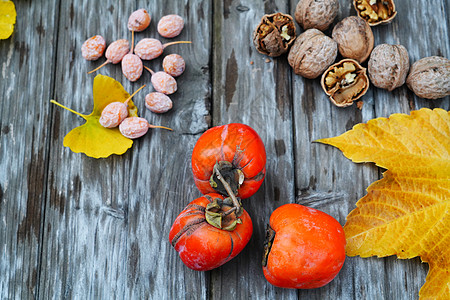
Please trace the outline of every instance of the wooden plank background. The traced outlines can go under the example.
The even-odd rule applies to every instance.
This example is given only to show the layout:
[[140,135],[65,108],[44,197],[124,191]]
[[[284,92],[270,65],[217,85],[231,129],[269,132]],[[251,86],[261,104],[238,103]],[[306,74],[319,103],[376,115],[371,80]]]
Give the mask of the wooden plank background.
[[[265,281],[260,264],[265,226],[273,210],[283,204],[296,202],[323,210],[345,224],[345,218],[370,183],[381,177],[381,170],[370,164],[353,164],[335,148],[311,142],[317,139],[339,135],[358,123],[396,113],[406,113],[424,107],[450,109],[450,97],[433,101],[418,98],[404,86],[391,92],[371,87],[363,99],[363,107],[338,108],[330,103],[317,80],[308,80],[294,74],[284,57],[269,59],[255,51],[250,36],[264,14],[276,12],[294,13],[296,1],[266,0],[117,1],[49,0],[45,1],[15,1],[18,16],[14,33],[9,39],[0,41],[0,224],[0,299],[298,299],[416,299],[429,268],[418,259],[402,261],[393,258],[348,258],[336,279],[323,288],[312,290],[294,290],[275,288]],[[130,83],[123,76],[118,65],[109,65],[98,72],[115,78],[131,93],[144,84],[149,85],[134,98],[141,115],[152,123],[172,127],[174,132],[154,130],[139,140],[123,155],[98,160],[74,153],[62,145],[65,134],[83,122],[79,117],[50,104],[49,100],[54,99],[82,113],[91,112],[93,75],[87,75],[99,62],[86,62],[79,52],[83,41],[96,34],[102,34],[108,43],[120,38],[132,38],[126,26],[129,14],[137,8],[147,8],[153,19],[147,31],[135,34],[137,41],[145,37],[160,38],[156,31],[157,21],[164,15],[175,13],[185,17],[186,26],[177,40],[191,40],[193,44],[168,47],[163,54],[180,53],[186,59],[187,71],[178,79],[179,91],[171,97],[175,106],[168,114],[156,115],[145,109],[143,99],[150,90],[150,75],[146,72],[138,82]],[[196,272],[185,267],[168,241],[168,232],[178,213],[193,199],[201,195],[194,186],[190,166],[190,155],[197,139],[209,127],[232,122],[243,122],[253,127],[265,142],[267,154],[267,176],[261,189],[243,203],[253,220],[254,233],[247,247],[232,261],[210,272]],[[391,24],[373,28],[376,43],[402,44],[408,49],[411,63],[425,56],[438,55],[450,58],[450,0],[396,0],[398,15]],[[347,16],[356,14],[350,1],[341,1],[339,13],[335,23]],[[155,70],[162,69],[160,59],[144,63]]]

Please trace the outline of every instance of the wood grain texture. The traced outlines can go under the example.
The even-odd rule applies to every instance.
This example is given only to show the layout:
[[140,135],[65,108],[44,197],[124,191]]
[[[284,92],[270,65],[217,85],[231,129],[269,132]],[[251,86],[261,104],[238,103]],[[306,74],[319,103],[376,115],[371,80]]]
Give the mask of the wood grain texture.
[[[361,110],[354,105],[344,109],[333,106],[322,90],[318,80],[307,80],[293,73],[285,56],[268,59],[256,51],[250,36],[264,14],[278,11],[293,14],[298,1],[256,0],[126,1],[50,0],[46,1],[15,1],[18,17],[14,34],[8,40],[0,40],[0,221],[3,229],[0,234],[0,299],[343,299],[416,299],[429,267],[418,259],[407,260],[348,257],[337,278],[325,287],[313,290],[290,290],[273,287],[264,278],[260,264],[266,225],[273,210],[285,203],[299,203],[325,211],[344,224],[346,216],[371,183],[379,178],[382,171],[371,164],[355,164],[345,158],[338,149],[312,142],[320,138],[339,135],[358,123],[396,113],[405,113],[424,107],[450,109],[450,97],[431,101],[418,98],[405,85],[391,92],[372,87],[362,99],[364,104]],[[144,108],[144,95],[152,91],[149,72],[135,83],[128,82],[121,72],[120,65],[109,65],[96,72],[116,78],[130,94],[144,84],[148,86],[134,98],[140,114],[153,124],[171,127],[174,131],[152,130],[123,155],[96,160],[63,148],[63,137],[73,128],[84,123],[79,117],[50,104],[49,100],[54,99],[80,112],[89,114],[92,108],[92,85],[95,74],[85,74],[104,61],[88,62],[81,57],[80,49],[84,40],[96,34],[103,34],[108,44],[119,38],[132,39],[126,25],[129,14],[139,8],[147,8],[152,18],[151,27],[135,36],[136,42],[145,37],[160,38],[156,30],[158,20],[164,15],[175,13],[185,17],[185,28],[176,40],[189,40],[193,43],[167,47],[163,54],[180,53],[186,61],[186,71],[178,80],[178,92],[171,96],[175,107],[167,114],[157,115]],[[253,221],[254,233],[247,247],[235,258],[223,266],[210,272],[197,272],[186,268],[168,241],[168,232],[178,213],[192,200],[201,195],[193,183],[190,158],[196,140],[208,127],[231,122],[245,122],[258,132],[265,144],[267,153],[267,172],[264,184],[256,194],[242,202]],[[391,24],[374,27],[375,44],[402,44],[408,49],[411,63],[426,56],[439,55],[450,58],[450,0],[414,1],[396,0],[398,14]],[[340,11],[335,23],[347,16],[356,14],[349,1],[340,1]],[[161,70],[161,59],[143,63],[155,70]]]

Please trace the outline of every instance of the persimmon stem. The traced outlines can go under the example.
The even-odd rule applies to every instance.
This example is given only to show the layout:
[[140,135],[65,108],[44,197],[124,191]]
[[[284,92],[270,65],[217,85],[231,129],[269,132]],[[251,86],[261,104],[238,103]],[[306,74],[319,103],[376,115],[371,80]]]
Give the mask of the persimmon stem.
[[224,217],[228,215],[237,210],[237,207],[234,207],[230,209],[223,213],[222,214],[223,218]]
[[77,112],[63,105],[52,99],[51,101],[50,99],[50,102],[59,106],[79,116],[85,119],[86,120],[87,120],[87,116]]
[[105,62],[96,68],[86,73],[89,74],[90,74],[98,70],[107,64],[111,62],[108,60],[105,61]]
[[167,127],[154,125],[149,124],[149,126],[147,127],[152,128],[157,128],[164,129],[168,130],[173,131],[173,129]]
[[131,98],[136,95],[139,91],[145,87],[147,86],[145,84],[142,86],[131,95],[124,101],[124,104],[126,104],[130,101],[129,100],[133,99]]
[[170,42],[163,45],[164,50],[167,46],[169,46],[177,44],[190,44],[193,42],[189,41],[177,41],[175,42]]
[[146,66],[143,66],[147,71],[151,73],[151,75],[154,75],[155,72]]
[[214,173],[216,173],[216,177],[220,180],[223,185],[225,189],[228,194],[237,210],[240,211],[241,209],[241,207],[238,200],[237,199],[236,195],[233,192],[231,187],[228,182],[224,179],[219,170],[217,166],[217,164],[215,164],[213,170]]

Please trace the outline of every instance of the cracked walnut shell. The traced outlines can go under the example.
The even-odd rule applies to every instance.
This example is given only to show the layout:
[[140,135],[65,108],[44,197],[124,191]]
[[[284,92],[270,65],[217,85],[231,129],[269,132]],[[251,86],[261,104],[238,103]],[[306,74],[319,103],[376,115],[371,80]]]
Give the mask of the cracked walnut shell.
[[427,99],[436,99],[445,97],[450,95],[450,60],[446,58],[438,56],[432,56],[430,57],[423,58],[417,61],[411,66],[409,74],[406,80],[407,86],[419,97]]
[[367,91],[369,87],[369,79],[366,73],[366,69],[361,66],[356,60],[350,59],[344,59],[339,62],[329,67],[323,74],[321,80],[321,84],[323,89],[328,96],[332,103],[339,107],[346,107],[352,105],[354,101],[362,97]]
[[358,14],[358,16],[367,21],[370,26],[375,26],[381,24],[386,24],[391,22],[397,14],[393,0],[354,0],[353,4]]
[[297,38],[294,44],[289,51],[288,60],[289,64],[293,68],[295,73],[309,79],[313,79],[319,76],[335,61],[337,54],[337,43],[332,39],[316,29],[308,29],[300,35]]
[[296,28],[292,17],[288,14],[276,13],[275,14],[265,15],[262,18],[260,23],[255,30],[253,34],[253,42],[258,52],[272,57],[276,57],[286,53],[296,38]]
[[372,84],[377,87],[391,91],[398,87],[402,86],[405,82],[409,67],[409,58],[407,50],[403,45],[397,45],[381,44],[374,48],[370,56],[368,64],[368,74]]
[[339,0],[324,0],[320,1],[312,0],[300,0],[297,5],[295,11],[295,18],[298,23],[305,29],[315,28],[323,31],[327,29],[332,23],[336,17],[338,13],[339,9]]
[[344,57],[356,60],[360,63],[364,62],[369,56],[374,46],[374,37],[371,28],[366,21],[356,16],[350,16],[342,20],[333,28],[332,37],[338,44],[339,53]]

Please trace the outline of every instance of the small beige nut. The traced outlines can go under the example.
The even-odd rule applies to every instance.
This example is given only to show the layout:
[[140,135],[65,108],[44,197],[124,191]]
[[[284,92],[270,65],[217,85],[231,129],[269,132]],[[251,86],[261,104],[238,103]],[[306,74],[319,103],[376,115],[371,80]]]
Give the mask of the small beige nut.
[[292,16],[280,13],[274,13],[276,14],[264,15],[261,20],[261,21],[253,33],[253,42],[258,52],[273,57],[279,56],[287,52],[296,39],[296,28]]
[[424,58],[417,61],[412,65],[406,81],[407,86],[419,97],[427,99],[436,99],[445,97],[450,95],[450,60],[446,58],[438,56],[433,56]]
[[294,44],[289,51],[288,60],[289,64],[293,68],[295,73],[309,79],[314,79],[321,75],[334,61],[337,55],[337,43],[332,39],[316,29],[308,29],[300,35],[297,38]]
[[321,84],[323,89],[333,104],[339,107],[346,107],[352,105],[354,101],[355,101],[362,97],[367,91],[369,87],[369,79],[366,73],[366,69],[361,66],[356,60],[350,59],[344,59],[330,66],[323,74],[321,78]]
[[300,0],[296,6],[295,15],[296,20],[305,30],[310,28],[314,28],[318,29],[322,31],[326,30],[334,20],[338,13],[339,9],[339,0],[323,0],[319,1],[315,0]]
[[368,64],[368,74],[372,84],[377,87],[391,91],[398,87],[402,86],[405,82],[409,67],[409,58],[408,53],[405,47],[401,45],[396,45],[382,44],[375,47],[372,52]]
[[393,0],[353,0],[353,5],[358,14],[358,16],[367,21],[370,26],[375,26],[381,24],[386,24],[391,22],[397,14]]
[[350,16],[342,20],[333,28],[332,37],[338,44],[339,53],[344,57],[356,60],[360,63],[364,62],[369,56],[374,46],[374,37],[371,28],[366,21],[356,16]]

